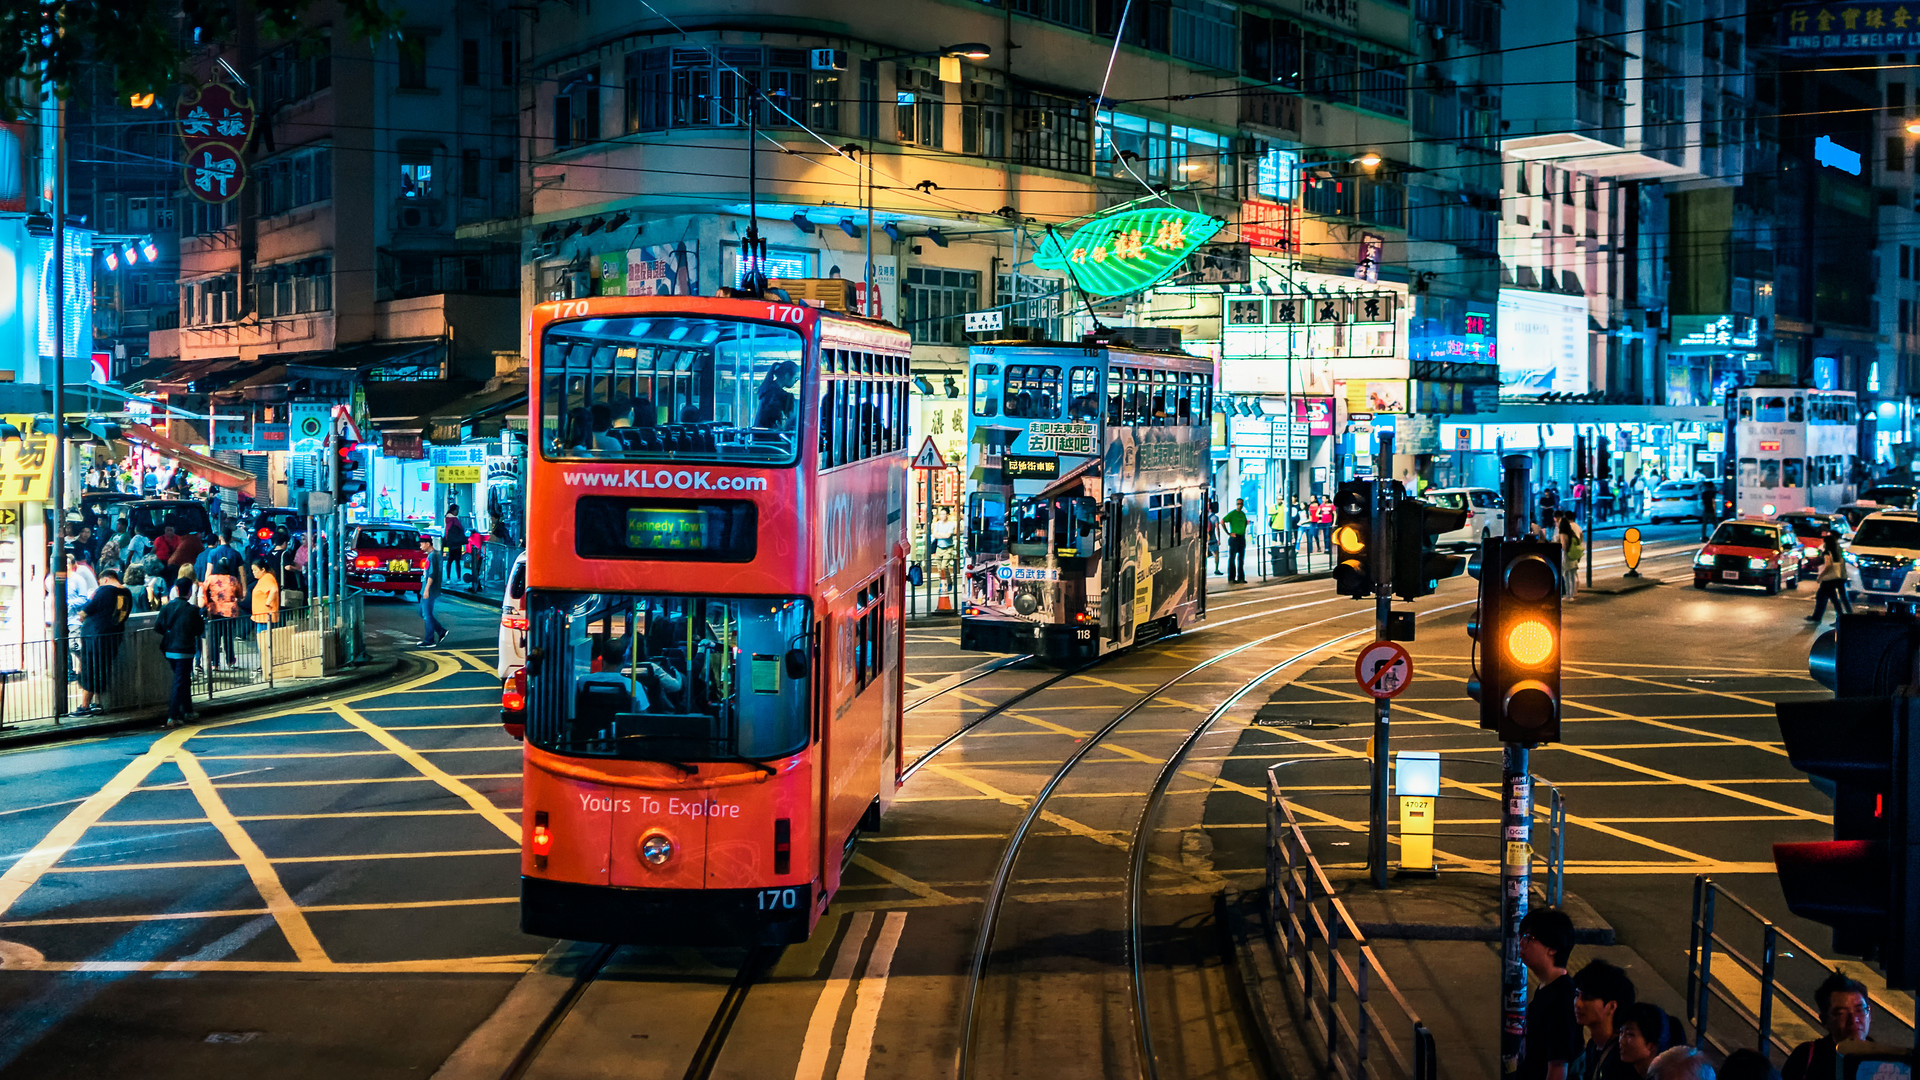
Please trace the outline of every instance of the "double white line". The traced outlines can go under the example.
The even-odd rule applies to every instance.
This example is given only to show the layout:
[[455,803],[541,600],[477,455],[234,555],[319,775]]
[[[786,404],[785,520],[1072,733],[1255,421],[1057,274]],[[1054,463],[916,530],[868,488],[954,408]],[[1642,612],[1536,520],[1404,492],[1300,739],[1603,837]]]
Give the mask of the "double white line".
[[[858,983],[853,1011],[835,1080],[865,1080],[881,1007],[885,994],[892,960],[902,934],[907,912],[887,912]],[[854,972],[873,925],[873,912],[861,911],[851,915],[831,973],[810,1018],[794,1080],[824,1080],[841,1008],[849,989],[855,985]]]

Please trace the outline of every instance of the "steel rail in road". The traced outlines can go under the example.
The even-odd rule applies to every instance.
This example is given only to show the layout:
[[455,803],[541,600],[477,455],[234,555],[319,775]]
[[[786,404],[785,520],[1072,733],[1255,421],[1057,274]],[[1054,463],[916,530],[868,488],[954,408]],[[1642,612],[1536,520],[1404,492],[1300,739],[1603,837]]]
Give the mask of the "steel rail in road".
[[[1171,687],[1235,655],[1279,639],[1335,621],[1372,614],[1371,610],[1356,610],[1261,636],[1226,650],[1183,671],[1142,695],[1089,736],[1053,773],[1030,802],[1022,818],[1012,832],[987,890],[971,957],[963,1004],[956,1073],[963,1080],[972,1076],[972,1050],[980,1018],[980,989],[985,977],[1000,917],[1021,849],[1052,794],[1093,749],[1102,745],[1126,722]],[[1171,758],[1177,762],[1210,726],[1212,716],[1187,735]],[[1229,699],[1229,704],[1288,665],[1283,663],[1246,682]],[[1306,656],[1344,640],[1373,632],[1371,627],[1337,636],[1299,655]],[[1136,1033],[1147,1021],[1137,1002],[1140,991],[1136,990],[1135,1019]],[[1155,1075],[1155,1068],[1143,1057],[1141,1065],[1144,1075]],[[1470,606],[1470,601],[1452,604],[1434,611]],[[1141,1036],[1140,1046],[1150,1046],[1150,1036]],[[1133,975],[1137,985],[1140,973],[1136,962]],[[1135,845],[1146,833],[1136,832]],[[1256,614],[1231,621],[1260,617]],[[1130,948],[1137,958],[1138,948]]]

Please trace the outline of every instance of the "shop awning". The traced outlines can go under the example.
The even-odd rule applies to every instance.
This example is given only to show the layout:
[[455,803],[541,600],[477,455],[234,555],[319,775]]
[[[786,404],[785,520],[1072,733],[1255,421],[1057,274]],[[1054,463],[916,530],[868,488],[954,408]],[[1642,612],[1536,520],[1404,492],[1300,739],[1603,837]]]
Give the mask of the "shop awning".
[[218,486],[231,489],[252,496],[256,494],[256,479],[252,474],[199,453],[153,430],[150,426],[142,424],[130,424],[121,429],[125,438],[143,443],[186,468],[193,474]]

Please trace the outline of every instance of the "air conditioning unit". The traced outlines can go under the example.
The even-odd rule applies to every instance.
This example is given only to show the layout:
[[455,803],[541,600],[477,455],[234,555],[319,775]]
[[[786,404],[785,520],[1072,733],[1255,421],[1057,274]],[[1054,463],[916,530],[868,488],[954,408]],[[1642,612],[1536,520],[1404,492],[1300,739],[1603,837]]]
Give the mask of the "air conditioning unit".
[[1602,95],[1608,100],[1623,102],[1627,99],[1627,92],[1623,83],[1607,84]]
[[535,261],[549,260],[555,257],[558,249],[558,242],[542,242],[533,245],[530,252],[531,259]]

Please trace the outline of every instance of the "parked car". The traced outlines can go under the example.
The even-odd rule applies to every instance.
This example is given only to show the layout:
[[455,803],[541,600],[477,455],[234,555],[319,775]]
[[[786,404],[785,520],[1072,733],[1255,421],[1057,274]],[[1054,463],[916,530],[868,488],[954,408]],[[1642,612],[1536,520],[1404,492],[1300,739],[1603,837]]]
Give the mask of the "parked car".
[[248,531],[248,555],[264,554],[272,549],[275,533],[284,528],[291,536],[290,547],[297,548],[304,540],[307,520],[300,512],[287,508],[269,507],[255,509]]
[[1709,584],[1761,586],[1770,596],[1784,589],[1797,589],[1801,578],[1802,549],[1798,539],[1790,528],[1773,521],[1747,518],[1720,522],[1694,559],[1694,588],[1705,589]]
[[1707,502],[1714,489],[1712,482],[1703,480],[1670,480],[1660,484],[1648,495],[1648,513],[1650,523],[1657,524],[1669,521],[1702,521]]
[[348,584],[373,593],[402,594],[409,600],[418,600],[421,577],[429,556],[419,548],[422,536],[432,538],[434,534],[408,525],[396,523],[366,523],[354,527],[350,547],[352,557],[345,570]]
[[498,645],[498,674],[505,681],[515,669],[525,665],[528,624],[525,607],[526,583],[526,555],[523,551],[516,558],[509,573],[502,600]]
[[1468,511],[1468,516],[1461,528],[1437,535],[1436,544],[1476,546],[1489,537],[1504,534],[1506,510],[1503,498],[1495,490],[1479,487],[1429,489],[1419,497],[1426,502],[1446,509]]
[[1870,515],[1861,522],[1845,554],[1850,584],[1858,598],[1883,603],[1895,599],[1920,599],[1920,515],[1911,510],[1881,510]]
[[142,499],[126,505],[132,526],[137,531],[152,530],[155,535],[162,533],[165,526],[172,525],[177,535],[184,536],[190,534],[211,535],[213,531],[212,520],[205,505],[198,501],[167,499]]

